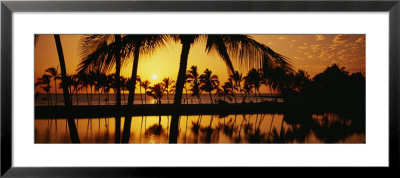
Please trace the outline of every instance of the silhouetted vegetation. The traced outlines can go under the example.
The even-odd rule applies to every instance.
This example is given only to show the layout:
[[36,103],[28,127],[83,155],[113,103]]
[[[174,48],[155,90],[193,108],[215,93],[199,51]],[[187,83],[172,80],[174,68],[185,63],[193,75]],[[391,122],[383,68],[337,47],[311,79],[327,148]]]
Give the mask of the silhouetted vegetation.
[[298,102],[306,104],[328,105],[333,107],[337,106],[348,107],[365,108],[365,78],[361,72],[349,74],[344,67],[340,67],[336,63],[326,68],[322,73],[318,74],[312,79],[310,79],[307,73],[301,70],[294,75],[293,88],[288,88],[284,91],[283,95],[286,102]]

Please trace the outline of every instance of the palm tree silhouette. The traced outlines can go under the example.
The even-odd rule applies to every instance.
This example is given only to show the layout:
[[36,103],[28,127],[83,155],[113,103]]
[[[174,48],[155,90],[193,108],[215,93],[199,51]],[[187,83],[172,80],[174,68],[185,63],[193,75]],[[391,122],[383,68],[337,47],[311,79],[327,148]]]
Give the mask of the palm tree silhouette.
[[211,104],[213,104],[213,99],[211,93],[218,88],[217,86],[219,85],[218,76],[216,75],[212,75],[212,71],[208,69],[206,69],[202,75],[201,74],[199,78],[200,80],[200,85],[201,83],[200,89],[206,92],[208,92],[211,100]]
[[[234,96],[233,90],[232,86],[233,88],[233,83],[231,81],[225,82],[224,85],[220,86],[223,88],[218,90],[220,91],[218,92],[219,96],[223,96],[223,99],[226,103],[226,98],[228,98],[231,102],[232,100],[232,96]],[[236,103],[236,99],[235,97],[235,101]]]
[[[61,71],[61,74],[62,80],[65,84],[66,82],[66,70],[64,57],[61,43],[60,36],[55,34],[54,37],[58,54]],[[77,131],[75,123],[73,118],[69,118],[68,120],[68,124],[71,137],[71,142],[74,143],[80,143],[79,137]],[[64,85],[63,86],[63,94],[65,106],[70,107],[72,106],[72,101],[71,103],[70,96],[68,90],[68,86]]]
[[73,92],[71,93],[75,93],[76,99],[76,105],[78,106],[79,104],[78,93],[81,89],[81,87],[82,89],[81,84],[79,80],[79,75],[76,74],[71,76],[72,81],[72,85],[74,88]]
[[125,103],[126,104],[127,100],[126,102],[125,95],[125,90],[129,90],[128,83],[128,79],[122,76],[120,76],[121,90],[122,90],[123,100]]
[[70,96],[71,104],[72,102],[72,94],[73,92],[72,87],[73,83],[73,79],[71,75],[67,75],[66,78],[66,80],[62,81],[61,82],[59,86],[60,89],[62,89],[63,85],[66,85],[70,94],[71,94]]
[[[128,35],[124,38],[131,50],[132,48],[133,50],[133,64],[131,77],[132,79],[136,79],[137,77],[137,73],[138,65],[140,54],[151,54],[154,50],[164,46],[166,42],[168,39],[168,35]],[[132,80],[132,84],[131,91],[129,91],[128,101],[128,105],[133,105],[134,101],[135,88],[136,84],[136,80]]]
[[251,93],[253,88],[253,85],[249,84],[251,83],[245,82],[242,90],[240,91],[244,93],[243,97],[243,101],[241,102],[245,102],[246,97],[250,96]]
[[90,81],[92,80],[91,76],[87,73],[78,73],[79,79],[77,80],[81,81],[78,83],[81,83],[82,87],[85,87],[86,91],[87,105],[91,105],[90,104],[89,92],[88,89],[92,82]]
[[200,88],[200,84],[199,73],[197,71],[197,66],[191,66],[190,70],[187,71],[187,76],[186,74],[187,81],[186,79],[187,83],[190,83],[190,91],[193,93],[190,95],[198,97],[197,98],[200,105],[201,103],[201,99],[200,95],[201,91]]
[[145,98],[145,104],[147,104],[146,94],[147,90],[149,87],[151,83],[149,82],[151,81],[146,80],[140,83],[141,87],[145,88],[144,89],[145,95],[144,94]]
[[[141,92],[142,85],[141,84],[142,80],[141,82],[141,77],[138,75],[137,74],[136,81],[137,82],[139,83],[139,91],[140,89],[139,93],[140,91],[141,104],[143,104],[142,91]],[[132,83],[131,84],[132,86]]]
[[58,66],[57,69],[53,67],[49,68],[44,71],[46,72],[51,76],[49,77],[53,78],[54,82],[55,100],[55,105],[57,105],[57,79],[58,79],[62,78],[59,75],[58,70]]
[[92,77],[93,77],[94,85],[94,89],[96,93],[97,91],[98,97],[98,105],[100,106],[101,104],[101,100],[102,88],[105,82],[106,78],[105,74],[100,72],[101,71],[97,70]]
[[169,105],[169,95],[171,86],[171,84],[172,86],[175,81],[172,80],[168,77],[164,78],[163,78],[162,82],[163,80],[163,83],[164,89],[167,94],[167,102]]
[[157,101],[156,104],[161,104],[161,100],[163,96],[165,90],[164,86],[165,87],[163,83],[157,83],[159,84],[154,84],[154,85],[149,87],[150,91],[147,91],[146,94],[147,95],[151,96]]
[[[239,71],[235,71],[234,73],[229,76],[229,80],[232,81],[234,81],[233,88],[233,89],[239,91],[237,92],[241,92],[240,93],[243,99],[243,97],[241,85],[242,80],[243,82],[243,78],[242,73],[239,73]],[[235,96],[235,102],[236,100],[236,94]]]
[[262,69],[264,70],[262,76],[264,83],[268,84],[269,85],[271,89],[275,90],[279,93],[281,93],[284,89],[291,88],[293,84],[294,78],[293,70],[283,67],[280,66],[273,69],[268,70]]
[[82,58],[79,64],[78,69],[78,73],[85,73],[98,70],[105,72],[110,71],[115,65],[115,79],[116,101],[116,105],[119,106],[121,105],[121,95],[120,72],[121,66],[127,57],[129,49],[122,40],[122,35],[85,35],[81,40],[81,47],[82,51],[81,54]]
[[254,95],[257,103],[257,94],[256,96],[257,90],[259,93],[260,98],[261,96],[259,89],[263,81],[262,76],[260,70],[256,70],[255,68],[252,68],[244,78],[246,83],[252,85],[254,89]]
[[[50,96],[49,94],[51,86],[50,85],[51,80],[51,76],[47,74],[43,74],[42,77],[37,78],[37,83],[36,81],[35,86],[41,86],[41,87],[46,93],[48,102],[48,106],[50,106]],[[43,85],[45,86],[42,86]]]
[[[183,88],[185,83],[188,57],[191,46],[202,37],[206,40],[206,52],[216,51],[226,64],[230,72],[234,71],[231,59],[228,53],[233,56],[237,57],[237,61],[243,66],[243,64],[247,63],[247,67],[252,66],[257,66],[260,64],[267,64],[264,68],[272,68],[278,65],[291,67],[287,62],[287,58],[275,52],[265,45],[259,43],[246,35],[183,35],[170,35],[175,41],[179,41],[182,45],[178,75],[176,82],[176,91],[174,99],[174,105],[179,106],[181,103]],[[179,117],[178,115],[174,115],[171,121],[170,134],[169,143],[176,143],[178,134],[177,129]]]
[[[277,66],[283,66],[287,68],[291,68],[287,61],[287,58],[277,53],[268,47],[256,41],[250,37],[246,35],[170,35],[175,41],[179,41],[182,45],[182,50],[180,58],[180,65],[178,74],[177,85],[176,93],[174,99],[174,104],[180,104],[181,102],[183,87],[184,86],[188,57],[191,46],[201,39],[205,39],[206,43],[206,52],[216,51],[220,57],[224,60],[229,70],[228,71],[233,73],[234,71],[230,56],[229,55],[236,57],[237,62],[243,66],[246,67],[263,65],[265,69],[271,69]],[[245,63],[248,66],[244,66]]]
[[304,88],[305,87],[311,83],[311,80],[309,75],[306,71],[299,69],[294,76],[293,80],[294,84],[294,88],[299,92],[301,92]]

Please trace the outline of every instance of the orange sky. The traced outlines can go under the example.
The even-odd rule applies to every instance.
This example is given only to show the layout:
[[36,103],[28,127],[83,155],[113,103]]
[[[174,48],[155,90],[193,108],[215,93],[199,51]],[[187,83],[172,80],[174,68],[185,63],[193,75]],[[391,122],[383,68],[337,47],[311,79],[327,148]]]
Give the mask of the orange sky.
[[[334,34],[330,35],[322,34],[324,35],[250,35],[256,40],[268,46],[278,53],[288,57],[295,70],[300,69],[306,70],[312,77],[321,72],[328,66],[335,63],[351,72],[361,72],[365,74],[365,35],[338,35]],[[144,80],[148,80],[153,84],[160,82],[164,76],[176,80],[178,71],[181,49],[181,44],[171,42],[164,48],[157,50],[152,56],[141,56],[139,63],[138,74]],[[193,46],[190,50],[188,61],[188,69],[193,65],[198,65],[198,73],[202,73],[206,68],[210,69],[213,73],[218,75],[220,82],[223,83],[228,80],[228,75],[226,65],[217,54],[213,53],[209,54],[205,53],[205,42],[200,42]],[[40,35],[39,39],[35,47],[35,80],[42,75],[47,68],[52,67],[57,67],[59,64],[57,52],[53,35]],[[66,63],[67,73],[74,74],[80,60],[79,55],[80,51],[79,44],[80,35],[60,35]],[[132,65],[132,59],[121,69],[121,76],[130,77]],[[269,92],[267,87],[263,86],[260,92]],[[158,75],[157,79],[152,79],[152,75]],[[236,65],[234,64],[235,69],[241,69]],[[244,76],[248,71],[242,71]],[[50,89],[54,93],[54,86]],[[40,88],[39,92],[44,92]],[[58,92],[63,91],[59,88]]]

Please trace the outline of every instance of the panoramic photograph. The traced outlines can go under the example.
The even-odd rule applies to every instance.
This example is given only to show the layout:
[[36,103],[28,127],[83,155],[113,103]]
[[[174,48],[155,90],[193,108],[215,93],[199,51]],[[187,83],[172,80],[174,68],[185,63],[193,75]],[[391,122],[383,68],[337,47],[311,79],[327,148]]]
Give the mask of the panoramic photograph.
[[92,144],[119,144],[123,143],[138,144],[270,144],[274,143],[307,144],[366,144],[366,117],[365,113],[366,101],[366,34],[72,34],[36,34],[32,43],[34,50],[34,116],[34,144]]

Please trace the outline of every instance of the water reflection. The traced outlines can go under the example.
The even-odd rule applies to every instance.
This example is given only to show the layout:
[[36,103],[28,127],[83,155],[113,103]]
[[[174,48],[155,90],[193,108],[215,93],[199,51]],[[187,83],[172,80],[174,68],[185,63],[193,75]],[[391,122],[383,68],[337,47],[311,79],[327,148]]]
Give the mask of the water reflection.
[[[75,119],[75,122],[81,143],[170,143],[171,137],[176,137],[176,143],[365,143],[365,115],[354,114],[350,113],[325,113],[321,114],[257,114],[235,115],[198,115],[180,116],[178,120],[175,135],[171,116],[131,116],[111,118],[101,118]],[[67,119],[35,119],[35,143],[70,143],[70,137],[68,128]]]

